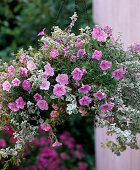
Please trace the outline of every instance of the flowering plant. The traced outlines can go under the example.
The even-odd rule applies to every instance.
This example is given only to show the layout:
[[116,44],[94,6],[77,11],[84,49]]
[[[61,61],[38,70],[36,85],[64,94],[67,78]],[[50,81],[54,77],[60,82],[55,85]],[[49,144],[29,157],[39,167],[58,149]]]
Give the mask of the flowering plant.
[[64,31],[56,26],[50,37],[45,34],[45,28],[37,35],[42,37],[40,41],[40,48],[37,50],[31,47],[27,51],[22,49],[16,54],[16,61],[15,59],[9,67],[7,63],[5,63],[1,66],[0,83],[0,111],[1,117],[0,121],[1,129],[4,129],[8,125],[14,130],[14,135],[17,140],[15,147],[11,148],[1,149],[0,154],[3,157],[12,156],[13,161],[22,152],[23,152],[26,141],[32,141],[37,133],[39,125],[44,131],[49,132],[52,141],[56,142],[57,140],[55,134],[57,130],[57,124],[62,125],[66,120],[70,120],[77,114],[91,118],[95,123],[96,126],[103,127],[107,127],[107,134],[116,134],[116,143],[114,142],[108,141],[106,145],[115,153],[119,155],[120,151],[125,150],[127,145],[133,148],[139,148],[136,138],[136,134],[140,132],[140,125],[139,96],[140,92],[139,69],[140,64],[138,52],[133,49],[126,51],[124,51],[119,39],[115,40],[112,35],[112,31],[110,27],[100,28],[102,27],[97,26],[91,30],[88,26],[84,29],[80,29],[80,34],[78,35],[71,33],[71,29],[77,19],[76,13],[71,17],[72,22]]
[[[15,164],[9,169],[13,170],[11,169],[17,170],[15,169],[22,170],[32,170],[30,169],[37,170],[41,170],[45,169],[52,170],[52,169],[59,170],[65,170],[72,169],[79,170],[77,169],[83,170],[87,170],[88,167],[89,169],[88,163],[86,163],[86,156],[83,151],[83,147],[81,144],[77,144],[74,139],[70,134],[68,131],[66,131],[59,135],[57,135],[61,143],[55,143],[52,148],[51,144],[51,140],[49,139],[48,139],[47,135],[40,131],[41,135],[34,138],[34,139],[30,144],[26,143],[26,151],[24,155],[25,160],[24,158],[21,162],[21,166],[19,167]],[[8,141],[5,141],[2,137],[0,140],[0,147],[5,147]],[[16,142],[17,141],[13,141],[11,134],[10,136],[10,143]],[[4,162],[2,159],[0,166],[2,168],[4,164]]]

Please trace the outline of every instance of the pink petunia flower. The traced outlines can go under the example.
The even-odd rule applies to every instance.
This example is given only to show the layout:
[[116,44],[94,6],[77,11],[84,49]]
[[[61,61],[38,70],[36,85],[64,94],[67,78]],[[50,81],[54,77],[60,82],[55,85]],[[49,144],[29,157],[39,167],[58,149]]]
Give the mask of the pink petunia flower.
[[52,147],[58,147],[62,146],[62,143],[61,143],[57,141],[55,141],[52,145]]
[[108,104],[106,103],[100,106],[100,107],[103,112],[109,111],[113,109],[114,108],[114,104]]
[[57,113],[59,113],[55,110],[53,110],[50,114],[51,117],[53,118],[57,117]]
[[106,33],[108,34],[112,34],[112,28],[108,26],[106,26],[103,28]]
[[45,28],[40,32],[39,32],[37,36],[44,35],[46,34],[44,32],[46,28]]
[[65,51],[71,47],[67,46],[63,48],[63,51]]
[[112,67],[112,62],[110,61],[102,60],[101,65],[100,63],[100,68],[105,71],[106,70]]
[[42,96],[37,93],[33,96],[35,100],[36,101],[42,100]]
[[53,94],[54,94],[59,98],[66,94],[65,86],[64,85],[56,84],[53,89]]
[[80,162],[82,161],[78,162],[78,166],[80,170],[87,170],[88,168],[88,164],[85,162]]
[[78,53],[77,54],[77,58],[79,58],[79,57],[83,58],[83,55],[86,54],[85,49],[79,49]]
[[40,89],[43,90],[48,90],[50,86],[50,82],[48,81],[43,81],[41,85],[40,84]]
[[76,80],[81,80],[81,79],[83,75],[83,70],[82,72],[79,68],[75,68],[72,72],[71,74],[73,75],[73,79]]
[[0,88],[3,88],[3,86],[4,85],[0,84]]
[[8,67],[8,71],[10,75],[14,75],[15,73],[15,69],[12,65]]
[[62,85],[68,84],[69,83],[68,80],[68,75],[66,74],[58,74],[57,78],[56,76],[56,81]]
[[8,103],[8,105],[9,109],[10,109],[15,112],[16,112],[20,109],[18,107],[17,109],[16,103],[12,102],[14,103]]
[[48,103],[44,100],[39,100],[37,103],[37,105],[40,109],[41,110],[48,110]]
[[103,30],[102,31],[100,27],[95,27],[97,28],[93,28],[92,35],[93,36],[99,41],[104,42],[106,42],[106,40],[108,36]]
[[88,85],[82,85],[82,87],[78,89],[79,94],[80,92],[86,94],[91,90],[91,87]]
[[28,80],[24,80],[22,84],[22,86],[25,91],[29,91],[31,86],[30,82]]
[[2,109],[2,105],[0,103],[0,109]]
[[10,135],[12,135],[14,132],[12,127],[8,125],[5,125],[4,129],[5,133],[6,133]]
[[84,68],[82,69],[83,75],[87,74],[87,70]]
[[56,105],[54,104],[52,104],[53,109],[57,111],[59,108],[56,103]]
[[48,49],[48,46],[46,46],[46,42],[49,40],[47,39],[48,40],[44,40],[44,48],[47,49]]
[[48,76],[54,76],[54,71],[50,64],[48,62],[48,64],[44,66],[45,70],[45,74]]
[[6,147],[6,143],[4,139],[0,138],[0,148],[2,148]]
[[78,111],[80,111],[78,112],[84,115],[88,112],[87,111],[84,107],[80,106]]
[[72,55],[70,59],[71,62],[76,62],[76,56]]
[[21,55],[19,60],[20,62],[25,64],[25,59],[26,61],[27,57],[23,55]]
[[136,43],[134,48],[136,52],[140,52],[140,43],[137,44]]
[[126,73],[125,72],[122,68],[115,70],[112,74],[115,80],[120,80],[122,78],[124,77],[122,76]]
[[26,101],[25,103],[22,97],[19,97],[19,98],[15,100],[16,106],[17,108],[24,109],[25,104],[26,106]]
[[68,160],[69,159],[68,155],[64,152],[62,152],[61,151],[60,156],[63,160]]
[[23,77],[27,77],[27,74],[28,70],[26,68],[20,67],[20,73]]
[[80,41],[81,42],[77,42],[76,41],[75,46],[77,50],[82,47],[83,43]]
[[19,86],[21,82],[18,78],[15,78],[12,82],[13,86]]
[[35,68],[36,70],[36,66],[34,62],[35,61],[30,60],[28,61],[27,62],[27,66],[28,70],[33,71]]
[[10,91],[11,85],[8,81],[6,81],[2,84],[3,90],[10,92],[8,91]]
[[101,59],[102,55],[102,51],[95,50],[92,56],[92,59],[95,59],[99,61]]
[[46,122],[45,122],[40,125],[40,126],[42,130],[46,131],[50,131],[51,130],[51,126]]
[[76,86],[80,86],[80,84],[77,80],[75,83]]
[[106,94],[101,92],[102,91],[98,91],[98,92],[93,94],[94,97],[97,98],[99,99],[97,100],[102,100],[104,97],[105,99],[107,95]]
[[92,99],[91,98],[87,96],[83,96],[79,101],[80,105],[84,106],[85,105],[89,105],[91,103]]
[[50,55],[53,59],[54,58],[59,55],[58,50],[57,50],[53,48],[51,51]]

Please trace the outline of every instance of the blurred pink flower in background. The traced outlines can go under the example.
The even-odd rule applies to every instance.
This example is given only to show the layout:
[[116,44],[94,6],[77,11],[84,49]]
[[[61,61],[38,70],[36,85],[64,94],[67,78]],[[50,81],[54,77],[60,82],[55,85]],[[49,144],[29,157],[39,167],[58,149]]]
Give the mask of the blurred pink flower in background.
[[6,147],[6,143],[4,139],[0,138],[0,146],[1,148]]

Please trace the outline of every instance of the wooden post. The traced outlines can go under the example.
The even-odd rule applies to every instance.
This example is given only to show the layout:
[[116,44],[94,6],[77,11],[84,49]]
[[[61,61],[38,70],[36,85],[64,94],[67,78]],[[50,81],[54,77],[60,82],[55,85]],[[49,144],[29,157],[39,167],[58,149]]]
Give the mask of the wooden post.
[[[109,25],[113,28],[114,36],[116,36],[118,32],[122,32],[123,36],[122,37],[122,41],[124,44],[125,49],[129,44],[130,44],[134,42],[140,42],[140,0],[93,0],[93,19],[96,25],[97,24],[103,26]],[[140,150],[133,150],[129,148],[124,152],[122,153],[120,157],[119,157],[115,155],[108,149],[104,149],[100,147],[100,143],[102,142],[106,142],[106,139],[113,140],[115,139],[113,137],[109,137],[106,135],[106,131],[107,130],[99,128],[95,130],[96,138],[95,136],[96,156],[96,170],[140,170]],[[140,135],[138,138],[140,144]]]

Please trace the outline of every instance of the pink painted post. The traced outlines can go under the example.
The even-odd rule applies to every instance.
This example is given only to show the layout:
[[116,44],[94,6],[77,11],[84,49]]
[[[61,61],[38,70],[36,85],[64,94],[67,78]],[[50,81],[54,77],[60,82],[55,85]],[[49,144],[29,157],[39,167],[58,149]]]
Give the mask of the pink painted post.
[[[116,36],[118,32],[122,32],[123,36],[122,37],[122,42],[124,43],[124,47],[128,47],[126,46],[134,42],[140,42],[140,0],[93,0],[93,19],[96,24],[103,26],[109,25],[113,28],[114,36]],[[96,170],[140,170],[140,150],[138,151],[128,148],[127,151],[123,152],[121,156],[119,157],[115,155],[108,149],[104,149],[100,147],[100,143],[102,142],[106,142],[106,139],[113,140],[115,139],[112,137],[108,137],[106,134],[106,130],[104,129],[99,128],[95,130],[96,136],[95,140],[96,146]],[[140,135],[138,139],[139,141],[140,144]]]

